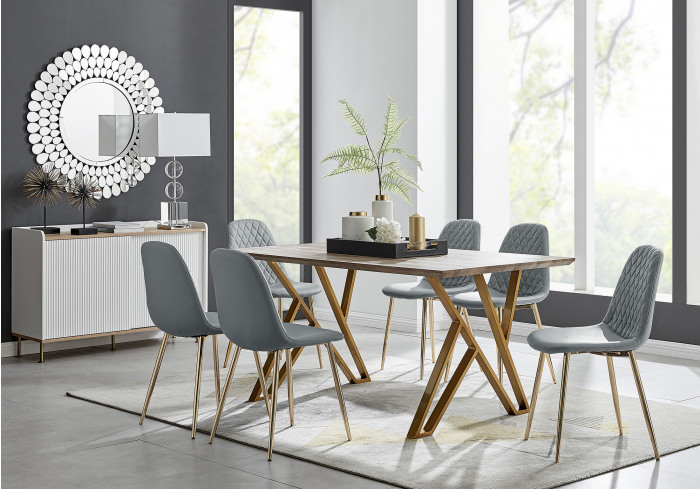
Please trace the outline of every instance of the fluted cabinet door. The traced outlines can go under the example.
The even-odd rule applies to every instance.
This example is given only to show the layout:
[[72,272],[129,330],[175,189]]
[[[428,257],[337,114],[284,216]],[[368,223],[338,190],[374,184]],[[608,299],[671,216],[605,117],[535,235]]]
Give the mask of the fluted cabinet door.
[[117,235],[72,238],[64,234],[45,237],[41,232],[25,228],[13,228],[12,299],[12,333],[31,338],[45,340],[127,331],[154,326],[148,313],[140,249],[142,244],[148,241],[160,241],[174,245],[182,256],[191,274],[196,289],[206,310],[208,271],[207,229],[205,223],[193,223],[197,230],[156,232],[121,236]]

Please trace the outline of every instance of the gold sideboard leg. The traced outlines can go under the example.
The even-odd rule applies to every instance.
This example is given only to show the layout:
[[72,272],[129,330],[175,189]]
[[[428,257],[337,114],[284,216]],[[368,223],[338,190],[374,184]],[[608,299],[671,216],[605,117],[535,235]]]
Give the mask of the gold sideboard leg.
[[116,350],[115,341],[115,335],[111,335],[111,350]]
[[40,358],[39,363],[44,363],[44,345],[43,341],[40,341]]
[[21,342],[22,338],[21,337],[17,337],[17,358],[21,358]]

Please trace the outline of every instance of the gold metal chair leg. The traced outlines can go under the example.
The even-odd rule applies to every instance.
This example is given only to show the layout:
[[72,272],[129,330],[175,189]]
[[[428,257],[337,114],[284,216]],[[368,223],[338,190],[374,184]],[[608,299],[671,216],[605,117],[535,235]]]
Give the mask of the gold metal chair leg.
[[291,349],[285,349],[286,360],[287,384],[290,422],[290,426],[294,426],[294,410],[293,387],[293,381],[291,353]]
[[220,401],[219,401],[210,436],[209,441],[210,445],[213,442],[223,410],[231,383],[237,364],[241,349],[240,347],[236,346],[234,351],[231,365],[224,386]]
[[422,304],[422,314],[421,337],[421,352],[420,377],[421,381],[424,377],[425,350],[427,319],[427,299],[423,299]]
[[[503,381],[503,362],[501,357],[500,352],[497,352],[497,360],[498,378],[500,383],[504,382]],[[503,313],[503,309],[501,308],[497,308],[497,314],[499,325],[502,324]]]
[[154,388],[157,378],[164,354],[170,334],[164,333],[152,375],[147,392],[147,393],[139,423],[141,425],[142,425],[146,415],[147,410]]
[[347,437],[350,442],[352,440],[349,423],[347,415],[345,403],[340,382],[334,351],[331,343],[327,343],[326,345],[328,352],[335,385],[338,399],[346,430]]
[[230,340],[227,349],[227,351],[225,356],[225,360],[223,366],[225,369],[226,367],[228,362],[229,356],[232,350],[233,344]]
[[[323,362],[322,357],[321,346],[317,344],[316,348],[319,362],[319,368],[323,370]],[[313,316],[315,317],[315,312],[314,301],[313,296],[309,296],[309,307]]]
[[623,431],[620,408],[618,393],[615,374],[614,370],[613,359],[611,356],[606,356],[607,363],[609,374],[610,381],[613,400],[617,422],[619,434],[621,436],[623,435]]
[[[538,329],[543,329],[543,327],[538,309],[537,304],[533,304],[529,307],[532,309],[536,322]],[[555,372],[551,358],[551,356],[547,353],[546,357],[553,383],[556,384],[556,377]]]
[[278,298],[278,312],[281,320],[284,322],[283,304],[283,300],[280,296],[280,298]]
[[430,331],[431,353],[431,359],[432,363],[435,363],[435,339],[434,316],[434,309],[433,305],[434,301],[433,299],[429,299],[429,304],[430,326]]
[[197,337],[197,355],[196,370],[195,381],[194,396],[193,407],[192,430],[192,437],[194,440],[196,433],[197,420],[198,414],[199,400],[201,384],[202,359],[203,357],[203,337]]
[[258,375],[258,379],[262,387],[263,395],[266,406],[269,418],[270,414],[270,405],[267,387],[265,377],[262,370],[261,361],[258,353],[259,352],[255,351],[253,352],[256,364]]
[[21,350],[21,343],[22,339],[23,338],[19,337],[17,339],[17,358],[21,358],[22,357]]
[[220,398],[220,374],[218,344],[218,335],[212,335],[213,358],[214,366],[215,385],[216,393],[216,401],[218,405]]
[[650,413],[643,386],[634,351],[630,351],[629,354],[630,361],[632,368],[639,397],[646,423],[656,460],[660,458]]
[[275,429],[276,411],[279,386],[279,367],[281,351],[274,351],[274,362],[272,376],[273,374],[272,385],[272,400],[271,413],[269,421],[268,455],[268,460],[271,461]]
[[543,370],[545,353],[540,353],[534,386],[531,398],[527,423],[524,438],[524,440],[528,440],[535,409],[537,399],[539,390],[542,373]]
[[115,339],[115,335],[111,335],[111,350],[116,350]]
[[559,407],[558,416],[555,461],[558,464],[560,457],[560,452],[563,433],[563,425],[565,409],[566,393],[568,374],[570,359],[570,353],[565,353],[561,381],[561,386]]
[[382,354],[381,365],[380,369],[384,369],[385,362],[388,345],[388,340],[390,331],[393,309],[394,303],[394,299],[395,298],[391,297],[389,303],[389,307],[387,317],[387,321],[386,325],[384,341]]

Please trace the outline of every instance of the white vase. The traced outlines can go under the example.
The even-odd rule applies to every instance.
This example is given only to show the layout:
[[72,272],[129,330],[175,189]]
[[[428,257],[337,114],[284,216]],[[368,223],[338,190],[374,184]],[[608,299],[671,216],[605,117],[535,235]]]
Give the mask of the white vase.
[[385,218],[390,221],[393,220],[393,202],[390,200],[388,200],[388,195],[376,195],[375,199],[372,203],[372,216],[377,219],[380,218]]
[[344,216],[342,219],[342,239],[345,240],[368,241],[373,241],[367,232],[367,231],[375,226],[375,219],[371,216],[367,216],[367,212],[361,211],[363,212],[351,212],[349,216]]

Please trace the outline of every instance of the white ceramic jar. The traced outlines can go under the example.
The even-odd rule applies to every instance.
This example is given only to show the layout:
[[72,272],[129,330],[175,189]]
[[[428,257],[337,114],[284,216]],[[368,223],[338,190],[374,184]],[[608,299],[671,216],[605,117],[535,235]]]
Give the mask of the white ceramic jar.
[[385,218],[390,221],[393,220],[393,202],[388,199],[388,195],[376,195],[375,199],[372,203],[372,216],[377,219],[380,218]]
[[349,216],[344,216],[342,219],[342,240],[373,241],[368,234],[367,231],[375,226],[375,218],[367,215],[366,211],[360,211],[356,212],[351,212]]

